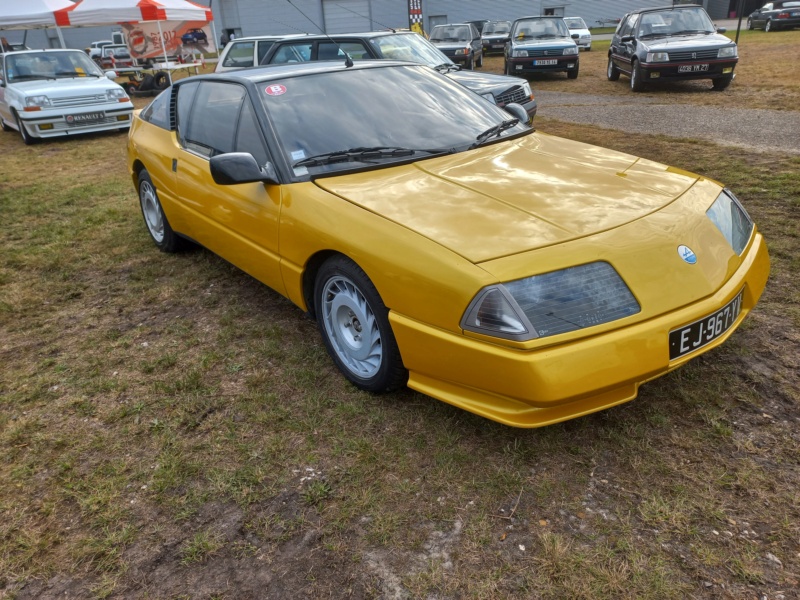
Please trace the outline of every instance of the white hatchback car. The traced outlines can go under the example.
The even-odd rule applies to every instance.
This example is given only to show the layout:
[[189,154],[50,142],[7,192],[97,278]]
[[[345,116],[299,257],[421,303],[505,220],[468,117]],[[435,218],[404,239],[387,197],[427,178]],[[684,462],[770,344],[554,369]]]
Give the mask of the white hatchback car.
[[126,130],[130,127],[133,104],[123,88],[109,79],[117,76],[113,71],[104,72],[81,50],[32,50],[2,54],[2,65],[0,69],[0,125],[4,131],[18,130],[26,144],[31,144],[39,138],[112,130]]
[[[565,17],[563,20],[565,21],[570,31],[570,34],[573,38],[578,46],[586,51],[591,51],[592,37],[589,29],[584,21],[581,17]],[[579,37],[575,37],[576,33]]]

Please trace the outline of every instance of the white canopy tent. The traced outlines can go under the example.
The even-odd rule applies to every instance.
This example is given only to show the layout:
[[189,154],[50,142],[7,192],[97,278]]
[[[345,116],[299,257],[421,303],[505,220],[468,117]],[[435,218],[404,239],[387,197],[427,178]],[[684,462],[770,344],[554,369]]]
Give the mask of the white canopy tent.
[[[169,63],[161,25],[161,21],[196,21],[211,22],[213,27],[213,16],[210,8],[185,0],[82,0],[58,12],[57,17],[60,25],[76,26],[101,25],[112,25],[126,23],[156,22],[164,51],[164,62]],[[213,36],[216,40],[216,31]]]
[[58,22],[58,14],[62,11],[76,6],[71,0],[3,0],[0,4],[0,30],[18,29],[37,29],[55,27],[57,31],[59,40],[62,48],[66,47],[60,27],[63,23]]

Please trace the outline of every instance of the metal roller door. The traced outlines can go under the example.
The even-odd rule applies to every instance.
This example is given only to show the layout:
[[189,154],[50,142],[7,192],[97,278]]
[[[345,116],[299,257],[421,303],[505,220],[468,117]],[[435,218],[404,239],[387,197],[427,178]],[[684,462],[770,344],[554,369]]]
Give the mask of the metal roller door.
[[372,31],[369,0],[323,0],[323,10],[326,32],[330,34],[339,33],[348,33]]

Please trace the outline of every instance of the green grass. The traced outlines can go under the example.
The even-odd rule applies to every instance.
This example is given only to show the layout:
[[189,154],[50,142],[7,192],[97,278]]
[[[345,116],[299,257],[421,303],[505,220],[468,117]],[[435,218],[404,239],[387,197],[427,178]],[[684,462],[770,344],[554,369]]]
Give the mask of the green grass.
[[[636,401],[589,417],[534,431],[512,430],[407,390],[386,396],[365,395],[346,384],[327,358],[314,323],[284,299],[203,249],[171,257],[158,253],[147,238],[125,165],[123,136],[78,138],[26,147],[13,134],[0,135],[0,215],[0,365],[0,597],[267,597],[304,596],[511,598],[653,598],[790,596],[800,583],[797,413],[800,313],[798,220],[800,159],[724,148],[702,142],[626,134],[541,119],[539,129],[659,160],[724,181],[736,191],[768,239],[773,264],[770,284],[758,308],[727,344],[662,379],[646,384]],[[768,553],[782,560],[782,569],[766,558]]]

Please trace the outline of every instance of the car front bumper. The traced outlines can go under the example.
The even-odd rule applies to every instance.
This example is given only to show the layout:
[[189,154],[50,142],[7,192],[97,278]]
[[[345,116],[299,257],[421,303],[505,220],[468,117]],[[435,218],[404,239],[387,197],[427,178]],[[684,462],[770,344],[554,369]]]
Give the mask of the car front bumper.
[[[529,350],[514,348],[433,328],[396,313],[390,313],[391,323],[409,373],[408,387],[498,422],[517,427],[540,427],[592,413],[634,399],[640,385],[668,373],[728,339],[755,305],[764,290],[769,272],[769,259],[764,238],[757,232],[739,268],[727,282],[711,296],[652,319],[597,335],[580,338],[570,342]],[[731,327],[710,344],[670,361],[668,340],[670,331],[714,313],[742,292],[742,311]]]
[[[47,110],[31,112],[21,112],[19,115],[23,125],[30,136],[37,138],[44,138],[121,129],[129,127],[132,121],[133,105],[129,102],[104,105],[96,107],[85,107],[79,110],[71,110],[67,113],[60,111]],[[80,118],[90,115],[94,117],[84,121]]]
[[[558,72],[567,72],[577,70],[579,65],[579,59],[577,55],[568,55],[570,56],[548,57],[543,57],[511,58],[507,60],[510,66],[510,74],[535,73]],[[543,60],[555,61],[555,64],[540,64]]]
[[713,79],[723,77],[733,77],[734,72],[738,59],[731,60],[700,60],[688,62],[672,63],[641,63],[643,79],[646,82],[654,82],[662,80],[707,79]]

